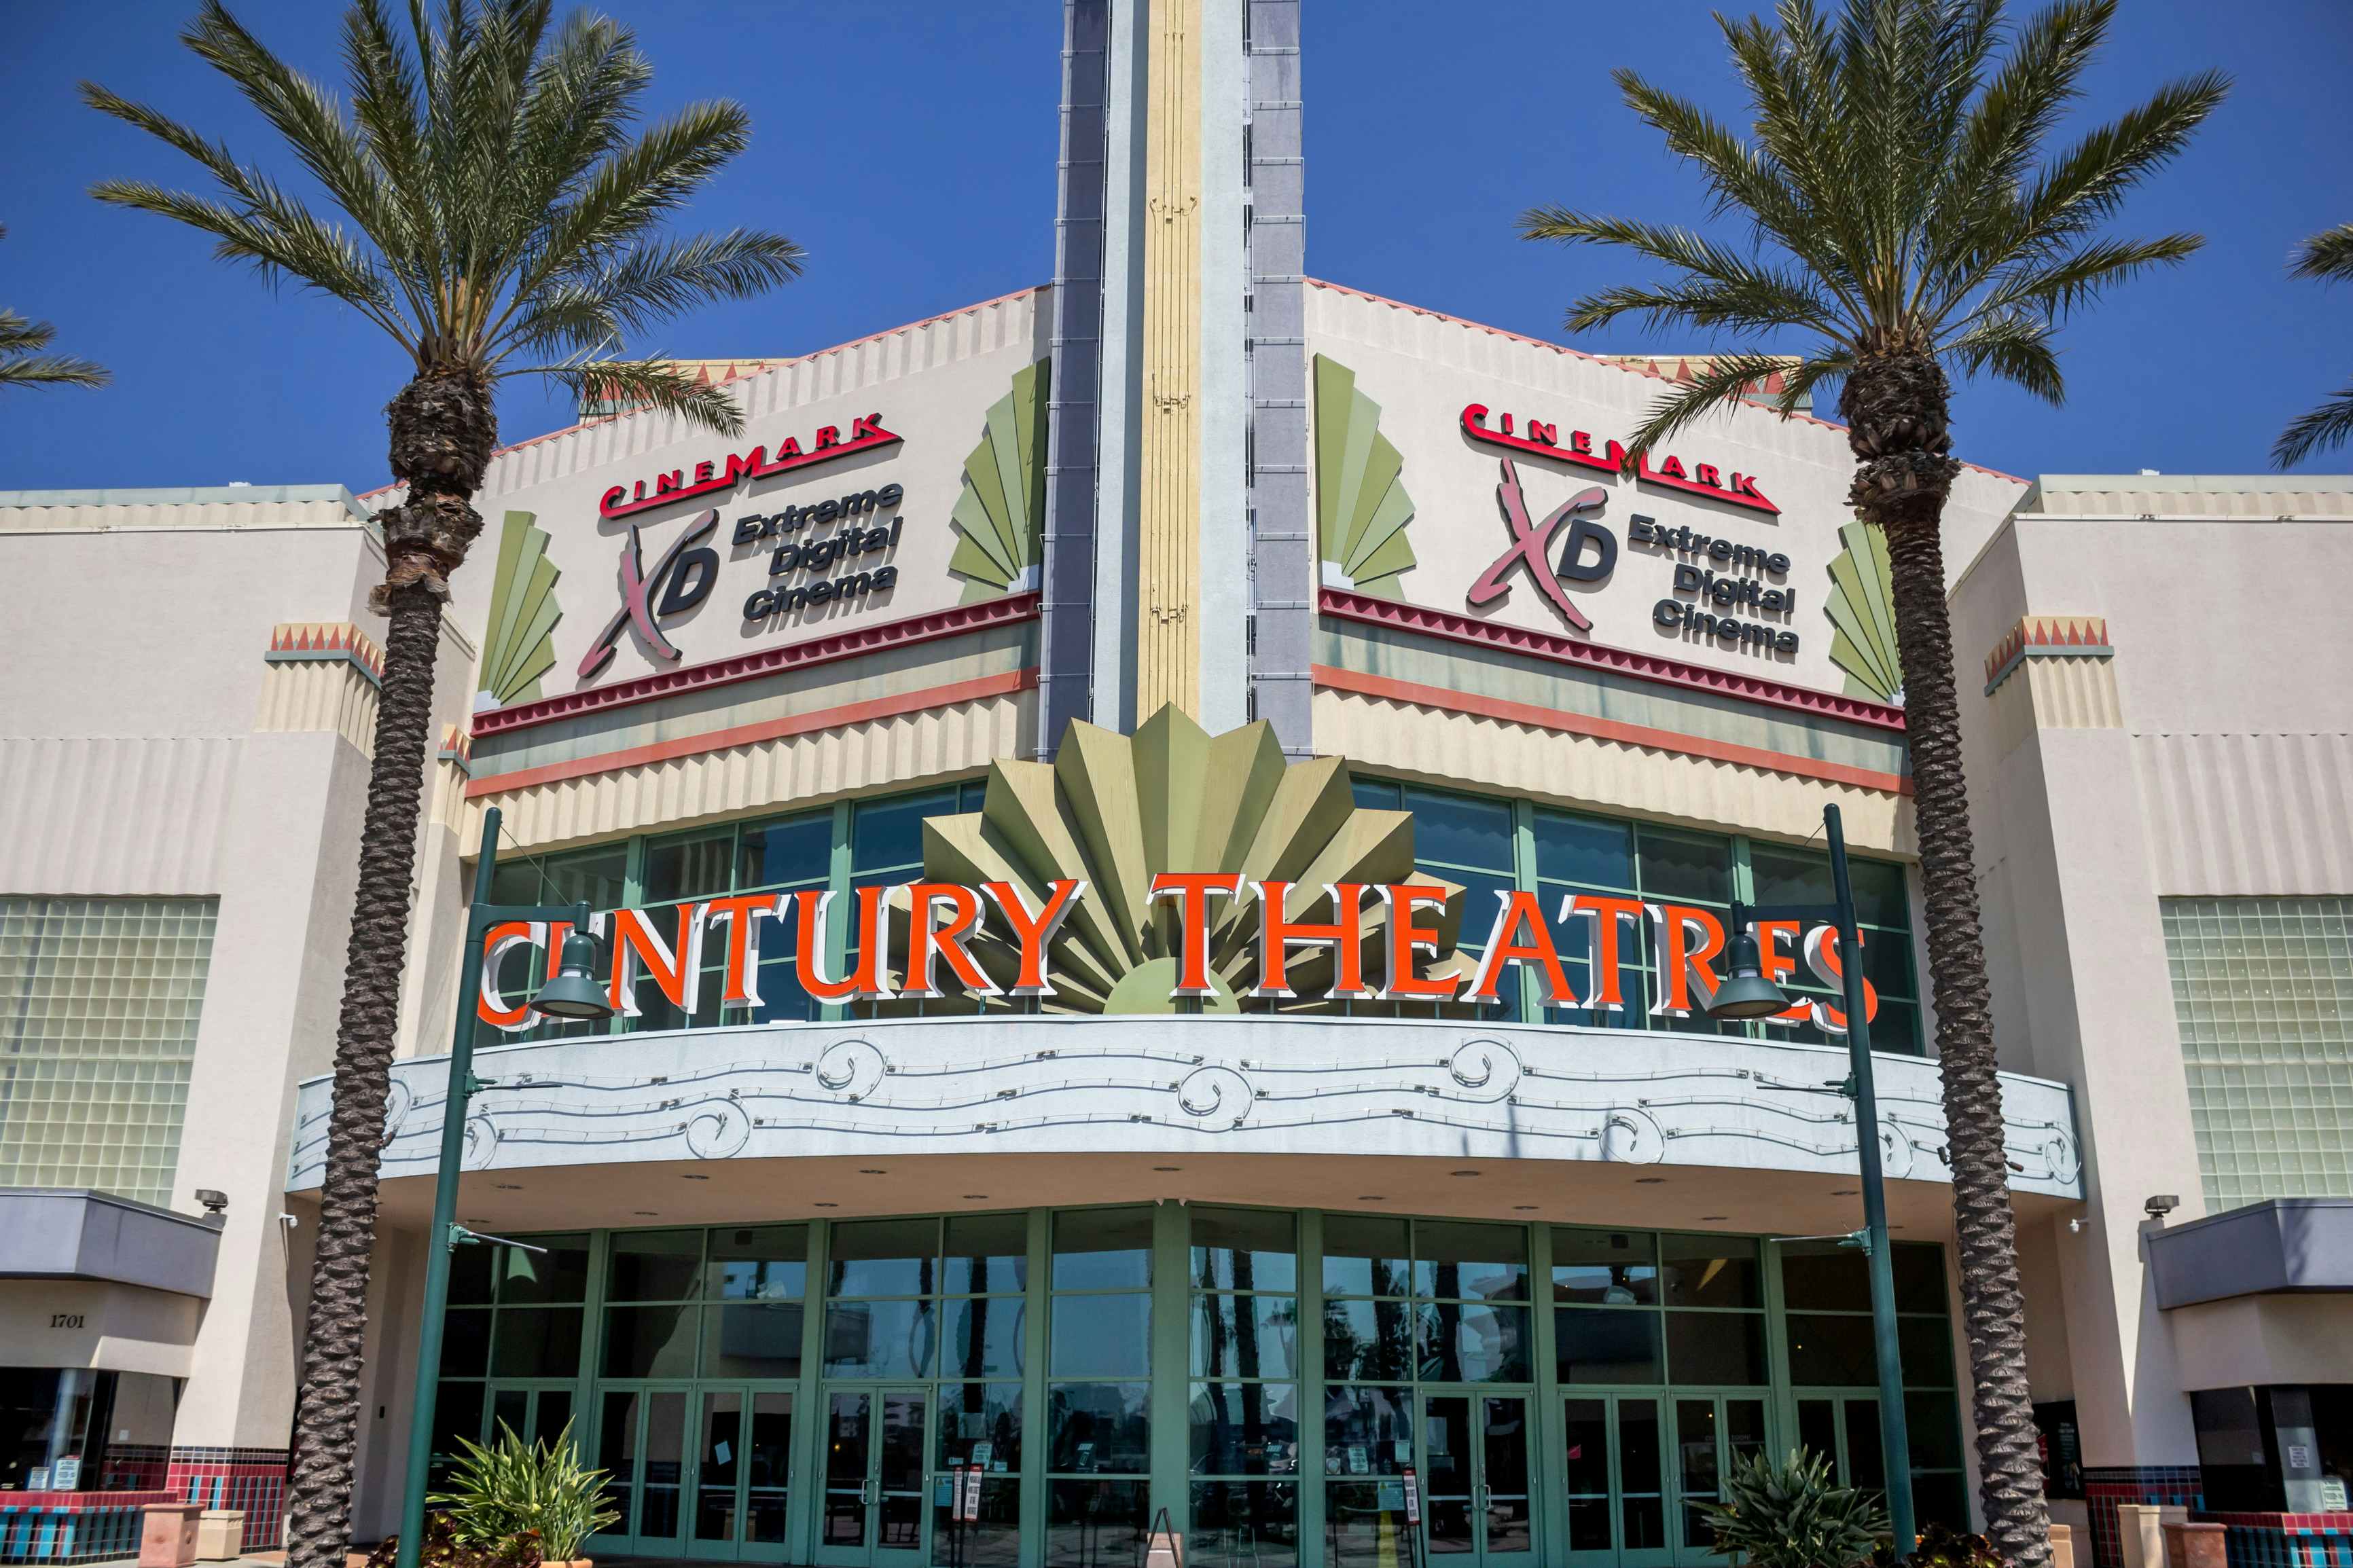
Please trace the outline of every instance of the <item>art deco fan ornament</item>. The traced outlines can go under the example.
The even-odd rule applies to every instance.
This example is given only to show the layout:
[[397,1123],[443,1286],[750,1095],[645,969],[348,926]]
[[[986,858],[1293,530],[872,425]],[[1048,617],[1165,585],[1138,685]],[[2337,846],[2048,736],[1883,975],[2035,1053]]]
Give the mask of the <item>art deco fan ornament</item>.
[[[1165,707],[1128,736],[1074,721],[1053,763],[1000,762],[992,765],[980,812],[929,818],[923,832],[924,877],[950,883],[1010,882],[1031,909],[1041,908],[1056,878],[1082,878],[1088,887],[1051,944],[1050,1012],[1172,1013],[1179,935],[1173,905],[1150,901],[1151,879],[1161,870],[1223,872],[1293,883],[1285,911],[1292,921],[1333,920],[1327,883],[1417,883],[1446,890],[1444,910],[1424,909],[1419,921],[1439,927],[1438,953],[1422,973],[1444,975],[1468,968],[1455,952],[1464,889],[1415,870],[1411,815],[1356,805],[1348,766],[1337,757],[1287,763],[1270,725],[1261,721],[1213,737],[1175,707]],[[1198,1004],[1204,1012],[1236,1012],[1258,979],[1259,904],[1250,897],[1211,900],[1209,941],[1212,996]],[[1288,967],[1297,1002],[1254,998],[1249,1005],[1332,1011],[1320,994],[1330,979],[1329,950],[1303,950]],[[1017,951],[994,926],[969,945],[976,963],[1002,986],[1016,973]],[[1368,973],[1379,973],[1376,952],[1386,940],[1385,908],[1376,896],[1363,905]],[[904,909],[894,912],[892,952],[904,958]]]
[[1315,510],[1324,582],[1328,585],[1383,597],[1397,597],[1401,575],[1417,564],[1406,531],[1415,507],[1401,480],[1402,456],[1377,429],[1381,407],[1356,387],[1353,370],[1320,354],[1314,360],[1316,427],[1314,445]]
[[511,510],[505,514],[481,649],[477,710],[535,700],[541,695],[539,679],[554,664],[553,631],[562,614],[552,592],[562,573],[546,555],[550,535],[535,527],[535,513]]
[[960,536],[948,569],[967,581],[961,601],[966,604],[1039,588],[1042,540],[1050,361],[1040,361],[1016,374],[1011,390],[986,412],[984,436],[965,461],[962,490],[950,515],[950,525]]

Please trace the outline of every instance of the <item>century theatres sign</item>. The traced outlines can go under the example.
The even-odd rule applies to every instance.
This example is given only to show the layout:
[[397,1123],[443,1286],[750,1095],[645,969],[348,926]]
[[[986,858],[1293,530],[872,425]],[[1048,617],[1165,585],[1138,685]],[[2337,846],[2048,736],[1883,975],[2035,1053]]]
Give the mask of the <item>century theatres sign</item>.
[[[1149,881],[1148,904],[1166,912],[1174,932],[1171,1001],[1216,997],[1211,950],[1216,915],[1241,904],[1254,917],[1255,981],[1245,995],[1293,999],[1292,970],[1305,961],[1329,970],[1328,999],[1500,1005],[1507,965],[1532,973],[1542,1006],[1624,1015],[1621,961],[1640,961],[1644,926],[1665,980],[1650,1013],[1672,1019],[1701,1012],[1715,990],[1726,934],[1717,914],[1698,906],[1593,894],[1566,894],[1549,917],[1538,893],[1501,890],[1475,964],[1439,966],[1443,910],[1461,891],[1429,882],[1325,884],[1309,910],[1328,918],[1303,919],[1293,883],[1231,873],[1158,872]],[[707,952],[719,943],[719,1005],[758,1008],[762,952],[788,940],[800,987],[821,1004],[968,996],[1053,998],[1057,936],[1090,894],[1085,879],[1054,878],[1034,897],[1008,882],[917,881],[854,890],[854,931],[835,941],[841,893],[817,889],[722,897],[655,910],[623,910],[592,918],[610,953],[609,998],[617,1013],[637,1016],[641,980],[687,1016],[715,999],[702,994]],[[520,1033],[537,1023],[527,998],[506,992],[515,970],[501,962],[520,947],[537,952],[531,968],[551,974],[568,926],[512,922],[486,932],[478,1016],[498,1029]],[[1844,974],[1835,931],[1830,925],[1777,919],[1757,922],[1764,974],[1778,983],[1793,977],[1800,962],[1820,984],[1836,991]],[[1802,1000],[1767,1022],[1843,1034],[1845,1016],[1828,1000]],[[973,951],[985,933],[1012,960],[992,973]],[[1572,985],[1564,954],[1583,959],[1595,980],[1582,995]],[[1866,1018],[1877,1016],[1876,991],[1865,981]],[[856,952],[829,974],[830,952]]]

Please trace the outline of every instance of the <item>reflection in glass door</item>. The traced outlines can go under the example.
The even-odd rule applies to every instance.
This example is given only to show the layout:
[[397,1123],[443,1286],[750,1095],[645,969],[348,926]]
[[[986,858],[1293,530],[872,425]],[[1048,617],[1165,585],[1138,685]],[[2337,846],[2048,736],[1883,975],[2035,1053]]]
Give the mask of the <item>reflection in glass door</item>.
[[691,1556],[722,1559],[781,1557],[785,1541],[786,1485],[790,1440],[792,1395],[789,1392],[707,1388],[699,1393],[693,1488],[694,1500]]
[[827,1398],[824,1488],[820,1511],[818,1562],[850,1568],[865,1564],[912,1564],[922,1562],[925,1548],[928,1390],[833,1390]]
[[563,1433],[573,1414],[574,1386],[569,1382],[554,1385],[492,1384],[484,1443],[492,1445],[501,1439],[503,1429],[510,1430],[528,1445],[553,1444]]
[[1835,1477],[1841,1484],[1883,1492],[1886,1483],[1876,1396],[1801,1396],[1797,1402],[1799,1442],[1812,1452],[1831,1460]]
[[1428,1393],[1421,1398],[1425,1543],[1430,1557],[1452,1557],[1466,1568],[1489,1563],[1509,1564],[1534,1561],[1534,1526],[1530,1474],[1530,1402],[1526,1395]]
[[1571,1396],[1564,1401],[1568,1546],[1577,1563],[1648,1568],[1670,1563],[1660,1400],[1653,1394]]
[[1705,1395],[1675,1399],[1676,1477],[1680,1500],[1680,1544],[1686,1556],[1694,1558],[1714,1551],[1714,1532],[1705,1519],[1704,1505],[1721,1500],[1723,1474],[1735,1460],[1744,1460],[1765,1448],[1765,1405],[1761,1399],[1732,1395]]
[[682,1388],[642,1388],[605,1392],[598,1434],[598,1463],[611,1477],[605,1490],[608,1504],[620,1517],[608,1531],[595,1538],[597,1544],[616,1554],[678,1556],[684,1539],[683,1489],[686,1477],[689,1392]]

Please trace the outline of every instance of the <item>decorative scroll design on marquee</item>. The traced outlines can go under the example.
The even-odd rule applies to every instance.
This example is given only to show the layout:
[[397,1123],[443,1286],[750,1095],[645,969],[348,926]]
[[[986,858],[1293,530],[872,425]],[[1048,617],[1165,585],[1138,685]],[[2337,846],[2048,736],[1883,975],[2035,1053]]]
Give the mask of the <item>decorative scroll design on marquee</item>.
[[[1394,1020],[1204,1017],[872,1020],[599,1037],[495,1048],[476,1058],[488,1087],[470,1110],[464,1165],[470,1171],[654,1161],[840,1154],[927,1144],[935,1152],[1117,1152],[1129,1149],[1542,1158],[1850,1173],[1856,1142],[1852,1105],[1831,1089],[1845,1072],[1842,1049],[1720,1037],[1651,1037],[1617,1031]],[[2064,1085],[2004,1074],[2005,1143],[2018,1189],[2080,1197],[2081,1152]],[[1933,1060],[1879,1057],[1882,1158],[1895,1179],[1949,1181],[1941,1100]],[[386,1177],[428,1174],[438,1153],[445,1059],[396,1063],[382,1171]],[[315,1187],[324,1173],[330,1080],[303,1085],[290,1170],[290,1188]]]

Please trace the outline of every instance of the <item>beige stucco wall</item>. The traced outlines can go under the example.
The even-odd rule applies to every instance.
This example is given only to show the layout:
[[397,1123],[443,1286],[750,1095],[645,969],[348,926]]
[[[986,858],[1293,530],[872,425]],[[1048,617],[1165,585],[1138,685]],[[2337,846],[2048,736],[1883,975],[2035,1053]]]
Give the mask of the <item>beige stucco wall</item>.
[[[2353,518],[2344,495],[2270,491],[2258,482],[2150,477],[2131,483],[2048,479],[1963,571],[1954,593],[1955,640],[2000,1052],[2004,1067],[2074,1082],[2087,1159],[2087,1202],[2080,1232],[2055,1218],[2025,1242],[2031,1272],[2059,1284],[2062,1321],[2032,1324],[2037,1395],[2055,1383],[2049,1359],[2063,1354],[2092,1466],[2194,1463],[2183,1321],[2157,1310],[2146,1279],[2144,1200],[2160,1193],[2180,1197],[2177,1221],[2202,1213],[2200,1175],[2158,909],[2165,896],[2342,893],[2353,888],[2347,765],[2353,758],[2353,690],[2317,673],[2340,659],[2327,641],[2340,584],[2353,569]],[[2024,616],[2102,616],[2114,657],[2030,658],[1987,696],[1984,658]]]
[[[170,1205],[195,1214],[194,1190],[213,1187],[229,1197],[211,1300],[185,1308],[194,1347],[175,1371],[190,1379],[177,1412],[176,1444],[280,1448],[289,1440],[296,1353],[294,1297],[307,1289],[307,1270],[290,1256],[280,1180],[296,1082],[332,1066],[375,708],[373,688],[346,663],[269,664],[264,657],[279,623],[349,624],[378,640],[385,629],[365,601],[384,568],[380,546],[346,506],[213,500],[177,506],[119,500],[77,507],[0,508],[0,570],[16,587],[0,614],[0,645],[10,649],[10,679],[0,699],[0,893],[40,895],[216,897],[219,910]],[[457,718],[472,647],[445,621],[438,700],[445,721]],[[420,847],[425,866],[455,858],[428,824]]]

